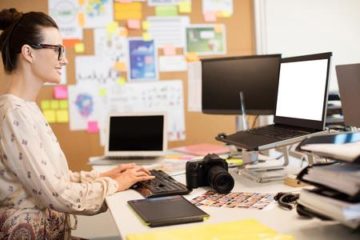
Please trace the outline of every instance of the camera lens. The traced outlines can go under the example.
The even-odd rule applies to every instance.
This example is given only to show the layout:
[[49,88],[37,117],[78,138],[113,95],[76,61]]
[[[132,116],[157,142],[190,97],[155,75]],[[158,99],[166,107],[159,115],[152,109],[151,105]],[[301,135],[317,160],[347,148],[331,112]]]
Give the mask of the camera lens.
[[208,176],[208,180],[210,187],[211,187],[217,192],[222,194],[226,194],[230,192],[233,189],[234,185],[234,180],[230,174],[223,167],[219,166],[214,166],[209,169]]

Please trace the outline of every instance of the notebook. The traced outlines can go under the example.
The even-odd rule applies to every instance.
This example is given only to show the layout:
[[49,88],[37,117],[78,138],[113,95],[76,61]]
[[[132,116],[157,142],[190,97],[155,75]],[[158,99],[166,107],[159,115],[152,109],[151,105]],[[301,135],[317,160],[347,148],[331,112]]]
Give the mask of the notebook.
[[145,222],[145,223],[151,227],[156,227],[161,226],[203,221],[205,217],[206,219],[209,215],[193,204],[186,199],[182,196],[177,195],[177,196],[162,197],[136,200],[131,200],[127,202],[133,209]]
[[105,156],[108,158],[128,159],[137,158],[153,158],[163,156],[167,148],[167,119],[165,113],[161,113],[141,112],[143,113],[135,112],[137,113],[132,113],[110,114],[108,118],[108,124],[105,149]]
[[357,106],[360,101],[360,96],[359,92],[360,86],[360,64],[348,64],[346,65],[337,65],[336,70],[341,102],[345,125],[350,126],[356,127],[360,128],[360,108]]
[[281,63],[277,97],[274,120],[274,124],[263,127],[242,131],[229,135],[221,134],[216,137],[217,140],[249,150],[262,150],[290,144],[300,141],[307,136],[313,134],[323,131],[325,127],[326,112],[328,89],[329,69],[332,53],[325,53],[300,56],[282,59]]

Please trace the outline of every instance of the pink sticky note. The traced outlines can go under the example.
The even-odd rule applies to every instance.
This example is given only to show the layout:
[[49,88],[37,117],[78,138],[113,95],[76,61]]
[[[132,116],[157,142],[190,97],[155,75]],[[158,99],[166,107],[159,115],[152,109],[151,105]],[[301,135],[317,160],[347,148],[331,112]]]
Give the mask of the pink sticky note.
[[67,86],[61,85],[57,86],[55,86],[54,89],[54,98],[57,99],[67,99],[68,97],[68,91]]
[[164,55],[176,55],[176,48],[174,46],[170,45],[167,45],[163,47]]
[[140,29],[141,23],[140,25],[140,20],[136,19],[130,19],[127,21],[127,25],[129,29]]
[[97,133],[99,132],[98,123],[97,121],[88,121],[88,123],[87,132],[92,133]]
[[217,17],[216,16],[216,12],[207,12],[204,14],[204,18],[206,22],[216,22]]

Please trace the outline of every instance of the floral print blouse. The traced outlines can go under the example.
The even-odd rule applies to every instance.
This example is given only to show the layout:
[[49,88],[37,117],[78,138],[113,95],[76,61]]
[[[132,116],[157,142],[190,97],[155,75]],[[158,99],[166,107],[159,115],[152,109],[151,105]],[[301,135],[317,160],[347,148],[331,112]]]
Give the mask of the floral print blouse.
[[16,96],[10,94],[0,95],[0,210],[5,208],[20,209],[37,209],[41,210],[52,209],[59,212],[90,215],[96,213],[100,210],[106,196],[112,194],[117,191],[118,186],[117,182],[110,178],[104,177],[100,178],[98,173],[94,171],[90,172],[71,172],[69,170],[66,158],[52,130],[35,102],[26,101]]

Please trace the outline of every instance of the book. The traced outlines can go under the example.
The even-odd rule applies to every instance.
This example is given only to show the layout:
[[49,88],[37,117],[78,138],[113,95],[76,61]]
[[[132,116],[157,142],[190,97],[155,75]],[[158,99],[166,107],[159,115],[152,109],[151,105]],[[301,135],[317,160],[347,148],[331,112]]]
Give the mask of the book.
[[188,154],[199,156],[204,156],[210,153],[219,154],[229,153],[230,152],[230,148],[226,146],[214,144],[202,143],[203,144],[198,144],[181,147],[175,148],[172,150]]
[[186,199],[182,196],[175,196],[163,197],[146,199],[132,200],[128,201],[128,203],[133,209],[144,221],[148,226],[153,227],[186,223],[203,221],[205,218],[209,217],[209,215]]
[[294,240],[294,236],[282,234],[256,220],[250,219],[236,221],[211,224],[202,224],[197,226],[159,230],[143,233],[133,233],[126,236],[126,240],[182,240],[187,239],[206,240],[210,239],[223,240],[235,239],[240,240],[257,240],[261,239],[272,240]]

